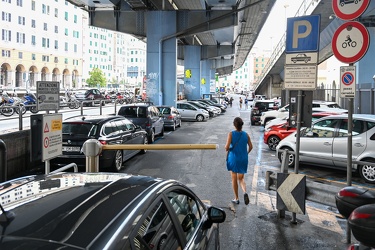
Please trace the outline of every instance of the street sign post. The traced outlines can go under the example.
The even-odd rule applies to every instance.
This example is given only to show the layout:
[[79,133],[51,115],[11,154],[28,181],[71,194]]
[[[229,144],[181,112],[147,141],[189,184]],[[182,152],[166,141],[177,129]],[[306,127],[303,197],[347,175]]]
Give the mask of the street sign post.
[[59,110],[60,106],[60,100],[59,96],[60,92],[60,83],[56,81],[37,81],[37,110],[41,111],[58,110]]
[[319,50],[319,43],[320,37],[319,39],[320,31],[319,33],[320,25],[320,15],[312,15],[310,16],[305,16],[290,18],[287,19],[287,24],[286,47],[286,53],[312,52],[315,52]]
[[340,77],[341,81],[340,88],[341,98],[354,98],[355,96],[356,77],[355,70],[355,66],[343,66],[341,67],[340,68]]
[[359,22],[351,21],[352,22],[347,22],[341,25],[335,32],[332,39],[332,50],[337,59],[342,62],[350,64],[356,62],[362,58],[366,53],[368,49],[369,45],[369,34],[365,26]]
[[346,20],[352,20],[357,18],[363,14],[367,8],[370,2],[370,0],[332,0],[332,8],[336,16],[341,19]]

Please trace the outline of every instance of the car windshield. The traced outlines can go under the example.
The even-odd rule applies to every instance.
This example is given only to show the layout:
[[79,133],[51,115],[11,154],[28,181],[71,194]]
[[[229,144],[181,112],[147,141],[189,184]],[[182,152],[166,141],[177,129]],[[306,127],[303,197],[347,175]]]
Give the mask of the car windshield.
[[95,124],[87,123],[63,123],[62,129],[62,133],[65,134],[82,137],[82,136],[87,137],[94,135],[95,135],[98,128],[99,127]]
[[146,118],[147,116],[146,107],[143,107],[131,106],[129,107],[124,107],[120,109],[119,114],[129,118]]
[[341,108],[338,104],[334,103],[335,104],[328,104],[327,106],[330,108]]
[[166,107],[160,107],[158,108],[160,112],[160,113],[165,114],[170,114],[171,110],[170,108]]

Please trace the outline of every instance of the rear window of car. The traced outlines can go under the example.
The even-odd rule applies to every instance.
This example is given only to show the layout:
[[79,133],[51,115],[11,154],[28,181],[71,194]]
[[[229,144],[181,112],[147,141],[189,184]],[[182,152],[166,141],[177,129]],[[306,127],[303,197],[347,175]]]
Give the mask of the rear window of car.
[[160,113],[165,114],[170,114],[171,110],[170,108],[164,107],[160,107],[158,108],[160,112]]
[[99,125],[87,123],[63,123],[62,128],[62,132],[63,134],[67,134],[75,136],[79,136],[81,137],[83,136],[87,137],[95,135],[97,131]]
[[147,111],[146,107],[130,106],[128,107],[123,107],[120,109],[118,114],[129,118],[146,118],[147,116]]
[[258,102],[254,105],[257,107],[259,107],[257,108],[261,110],[264,109],[274,109],[272,108],[276,105],[275,104],[274,102]]

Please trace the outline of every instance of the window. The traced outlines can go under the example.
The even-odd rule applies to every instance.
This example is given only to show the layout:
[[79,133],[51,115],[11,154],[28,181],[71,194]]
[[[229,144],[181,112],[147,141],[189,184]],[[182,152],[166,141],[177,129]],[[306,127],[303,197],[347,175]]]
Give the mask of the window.
[[20,43],[25,44],[25,33],[23,33],[17,32],[17,43]]
[[49,56],[43,55],[42,57],[42,61],[45,62],[49,62]]
[[[18,6],[22,7],[23,5],[23,0],[17,0],[17,6]],[[10,1],[9,0],[9,2],[10,2]]]
[[36,60],[36,55],[34,54],[32,54],[32,60]]
[[65,64],[68,64],[68,58],[65,58],[64,61]]
[[77,53],[77,44],[74,44],[74,52]]
[[[339,121],[340,120],[330,119],[326,119],[319,122],[315,123],[311,129],[311,133],[312,132],[314,137],[333,137],[335,129]],[[310,130],[308,129],[306,129],[306,133],[310,132]]]
[[68,51],[68,42],[65,42],[65,48],[64,46],[65,51]]
[[21,59],[23,58],[23,52],[18,52],[18,58]]
[[65,12],[65,20],[68,21],[68,12]]
[[2,41],[11,41],[11,31],[9,30],[2,29]]
[[68,36],[68,28],[65,28],[65,36]]
[[186,241],[189,241],[194,234],[197,229],[201,219],[201,214],[203,209],[195,200],[195,199],[185,194],[177,192],[171,192],[167,194],[167,195],[172,206],[179,220],[186,238]]
[[36,28],[36,22],[33,18],[31,21],[31,26],[32,28]]
[[57,32],[58,34],[58,26],[55,26],[55,30],[54,28],[56,34]]
[[10,57],[11,55],[11,51],[9,50],[2,50],[2,57]]
[[58,40],[55,40],[54,44],[54,48],[57,49],[58,49]]
[[35,1],[33,0],[31,3],[31,8],[34,12],[35,10]]
[[59,62],[58,57],[54,57],[54,63],[58,63]]
[[3,12],[2,13],[2,20],[4,21],[11,22],[11,13]]
[[[352,131],[352,135],[355,136],[364,132],[365,132],[365,123],[359,120],[353,120],[352,125],[353,123]],[[348,120],[342,120],[338,133],[338,137],[347,137],[348,135]]]
[[74,15],[74,23],[77,23],[77,15]]
[[136,231],[136,235],[134,237],[130,237],[134,239],[134,244],[136,249],[150,249],[150,246],[155,246],[155,249],[160,249],[164,250],[169,249],[182,249],[181,245],[179,242],[177,233],[167,209],[163,201],[159,201],[144,214],[148,215],[138,223],[138,227]]

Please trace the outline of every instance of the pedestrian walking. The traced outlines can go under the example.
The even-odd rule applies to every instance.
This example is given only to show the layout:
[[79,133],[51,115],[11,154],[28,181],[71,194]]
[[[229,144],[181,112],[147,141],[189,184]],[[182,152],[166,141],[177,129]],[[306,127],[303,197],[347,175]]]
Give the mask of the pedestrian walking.
[[232,107],[233,99],[234,101],[233,97],[230,97],[229,101],[230,107]]
[[248,108],[248,96],[246,96],[244,101],[245,105],[245,110],[249,109]]
[[242,109],[242,105],[243,101],[242,97],[240,97],[239,100],[240,111]]
[[244,174],[247,173],[248,165],[248,155],[251,151],[253,147],[250,137],[246,132],[242,131],[242,129],[244,122],[240,117],[236,117],[233,122],[234,128],[236,129],[228,133],[227,141],[225,147],[226,152],[227,150],[227,156],[226,163],[228,171],[230,171],[233,191],[234,193],[234,198],[231,202],[235,204],[240,204],[238,190],[238,186],[239,184],[244,194],[244,202],[247,206],[249,203],[249,197],[246,190],[246,184],[244,178]]

